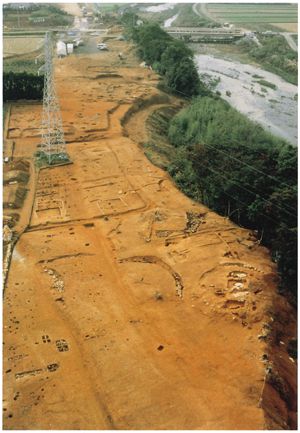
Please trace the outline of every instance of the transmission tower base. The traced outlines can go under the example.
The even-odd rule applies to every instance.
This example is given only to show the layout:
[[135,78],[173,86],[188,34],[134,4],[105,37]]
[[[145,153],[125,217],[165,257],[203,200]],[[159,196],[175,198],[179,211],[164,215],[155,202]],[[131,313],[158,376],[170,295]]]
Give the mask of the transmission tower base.
[[73,164],[69,156],[66,152],[47,154],[46,152],[42,151],[38,151],[35,153],[36,161],[36,165],[40,167],[51,166],[51,167],[59,165]]

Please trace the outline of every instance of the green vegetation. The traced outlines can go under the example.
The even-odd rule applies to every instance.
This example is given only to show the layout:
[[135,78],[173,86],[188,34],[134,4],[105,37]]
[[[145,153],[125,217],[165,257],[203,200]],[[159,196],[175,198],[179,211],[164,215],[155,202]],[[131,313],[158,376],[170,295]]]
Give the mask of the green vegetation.
[[40,168],[45,166],[52,165],[57,165],[66,164],[71,162],[69,155],[67,153],[51,154],[49,157],[45,152],[41,151],[37,151],[35,154],[36,160],[36,166]]
[[274,84],[266,80],[262,79],[255,81],[263,86],[271,88],[274,90],[278,89],[276,88],[278,87]]
[[168,130],[170,121],[180,109],[180,107],[169,106],[165,106],[154,111],[148,118],[146,122],[147,131],[150,131],[150,138],[148,142],[143,144],[146,156],[157,166],[163,169],[167,169],[171,161],[175,158],[177,150],[174,146],[172,146],[168,139]]
[[244,4],[239,3],[231,4],[215,4],[208,4],[207,6],[208,12],[217,19],[234,23],[258,23],[256,22],[265,23],[297,23],[297,4],[266,4],[262,3]]
[[180,4],[179,14],[176,20],[174,21],[173,26],[182,27],[220,27],[221,25],[222,24],[206,19],[208,18],[202,17],[201,17],[194,12],[193,9],[193,4]]
[[262,45],[260,48],[254,42],[247,40],[241,40],[236,44],[239,46],[245,51],[247,51],[249,56],[257,62],[261,64],[265,69],[278,75],[279,75],[287,81],[297,85],[298,71],[297,63],[298,61],[298,54],[290,48],[284,37],[280,35],[266,36],[260,35],[259,39]]
[[24,99],[35,100],[39,100],[43,98],[44,77],[39,77],[25,72],[21,73],[8,72],[3,74],[3,101]]
[[297,45],[298,45],[298,34],[292,34],[291,36]]
[[[181,111],[170,121],[171,115],[155,113],[149,118],[151,130],[156,128],[153,116],[160,127],[161,137],[155,136],[147,146],[146,153],[154,163],[168,170],[176,183],[188,196],[203,203],[220,214],[229,216],[233,221],[241,225],[258,231],[258,237],[262,239],[262,243],[271,249],[273,258],[277,263],[282,279],[282,289],[288,289],[296,296],[297,273],[297,150],[284,141],[275,137],[234,109],[227,103],[216,96],[196,97],[189,106]],[[168,129],[169,143],[162,131]]]
[[127,33],[132,40],[137,44],[139,56],[148,64],[152,66],[164,79],[163,83],[169,90],[180,94],[185,97],[190,97],[196,95],[207,93],[207,89],[200,81],[196,67],[193,60],[193,52],[181,41],[174,39],[169,35],[157,24],[147,23],[137,27],[133,26],[134,18],[127,13],[123,18],[123,22],[127,23]]
[[207,73],[200,73],[200,78],[205,84],[208,88],[209,90],[213,91],[221,81],[221,77],[213,76]]
[[199,199],[211,208],[222,214],[227,214],[229,207],[232,220],[242,225],[257,230],[262,234],[265,245],[271,247],[273,257],[277,262],[285,287],[295,290],[296,284],[297,256],[297,150],[282,140],[276,138],[249,120],[220,99],[206,97],[198,98],[186,109],[180,112],[172,121],[169,130],[169,138],[173,145],[179,149],[179,154],[168,170],[187,194]]
[[3,71],[6,73],[10,72],[19,73],[24,73],[37,75],[37,71],[41,64],[37,65],[33,59],[20,59],[17,58],[13,59],[4,59],[3,64]]
[[9,5],[3,8],[3,14],[4,30],[22,28],[48,28],[54,26],[68,26],[72,24],[74,17],[52,4],[37,3],[26,9],[18,9]]

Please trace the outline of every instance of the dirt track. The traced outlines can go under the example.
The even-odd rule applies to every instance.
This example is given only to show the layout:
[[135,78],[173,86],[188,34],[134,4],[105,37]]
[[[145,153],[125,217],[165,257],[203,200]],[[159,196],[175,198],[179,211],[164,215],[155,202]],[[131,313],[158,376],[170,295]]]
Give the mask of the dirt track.
[[[30,227],[21,237],[14,250],[4,301],[4,429],[261,429],[265,427],[264,413],[260,405],[266,368],[260,357],[265,353],[265,341],[257,338],[266,331],[277,276],[267,250],[257,245],[253,235],[187,198],[178,191],[165,173],[151,164],[131,137],[124,136],[121,120],[137,98],[147,98],[158,93],[155,74],[139,66],[133,55],[128,52],[125,63],[118,61],[118,51],[127,51],[124,42],[113,42],[111,52],[56,60],[56,78],[71,165],[43,170],[39,173]],[[39,139],[33,130],[30,138],[16,138],[16,155],[31,158]],[[15,109],[16,122],[22,134],[26,123],[23,112]],[[28,115],[38,120],[38,107]]]

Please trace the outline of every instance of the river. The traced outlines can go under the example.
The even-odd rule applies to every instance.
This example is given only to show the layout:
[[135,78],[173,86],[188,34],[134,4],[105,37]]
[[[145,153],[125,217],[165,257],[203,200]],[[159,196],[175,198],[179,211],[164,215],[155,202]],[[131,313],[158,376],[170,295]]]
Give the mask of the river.
[[[235,108],[246,115],[252,120],[257,122],[275,135],[285,139],[295,146],[297,146],[297,101],[295,96],[299,89],[294,85],[287,82],[278,76],[257,67],[247,64],[243,64],[236,61],[222,59],[211,55],[200,54],[195,56],[195,61],[200,74],[207,74],[215,78],[220,80],[215,89],[221,92],[222,98],[226,100]],[[275,85],[275,89],[260,84],[257,80],[264,80]]]

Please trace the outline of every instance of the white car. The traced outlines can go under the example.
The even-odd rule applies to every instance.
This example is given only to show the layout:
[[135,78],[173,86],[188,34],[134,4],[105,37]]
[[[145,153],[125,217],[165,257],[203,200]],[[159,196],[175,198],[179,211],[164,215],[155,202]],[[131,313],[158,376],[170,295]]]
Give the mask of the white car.
[[101,50],[108,50],[108,48],[106,44],[104,43],[98,43],[97,46],[98,49]]

